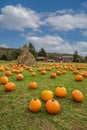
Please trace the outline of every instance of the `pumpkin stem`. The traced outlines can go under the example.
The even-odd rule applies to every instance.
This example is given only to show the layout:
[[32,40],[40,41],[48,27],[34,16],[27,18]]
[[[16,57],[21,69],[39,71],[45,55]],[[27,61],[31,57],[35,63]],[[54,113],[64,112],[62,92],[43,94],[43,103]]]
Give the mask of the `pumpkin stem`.
[[33,99],[36,100],[36,98]]
[[52,102],[54,102],[54,99],[52,99]]
[[60,87],[62,87],[62,84],[59,84]]

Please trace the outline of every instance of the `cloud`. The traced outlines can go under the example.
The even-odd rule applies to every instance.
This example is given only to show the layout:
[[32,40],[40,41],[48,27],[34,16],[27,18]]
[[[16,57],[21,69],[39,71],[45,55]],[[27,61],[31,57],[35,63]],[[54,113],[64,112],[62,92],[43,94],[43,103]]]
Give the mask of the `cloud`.
[[60,14],[53,14],[53,13],[49,15],[45,20],[45,23],[46,21],[47,25],[49,25],[54,29],[52,30],[61,31],[67,31],[79,29],[87,29],[87,14],[83,13],[75,14],[67,14],[69,13],[65,14],[60,15],[62,14],[58,15]]
[[76,48],[80,54],[85,56],[86,54],[87,56],[87,42],[83,41],[80,41],[76,42],[76,45],[74,45],[74,48]]
[[9,5],[10,6],[5,6],[5,7],[1,9],[0,20],[0,27],[2,27],[6,29],[15,30],[22,31],[26,28],[38,29],[40,25],[42,22],[40,21],[41,15],[36,12],[35,11],[28,8],[28,9],[24,7],[20,6],[22,5],[13,6]]
[[38,50],[42,47],[42,48],[46,49],[47,52],[51,52],[66,53],[72,53],[73,51],[72,47],[71,46],[68,42],[64,41],[63,38],[59,37],[60,36],[56,36],[46,35],[48,36],[40,37],[31,36],[29,37],[30,36],[26,37],[27,41],[34,43],[36,47]]
[[87,36],[87,31],[82,31],[82,35],[85,36]]
[[87,9],[87,2],[83,2],[82,5],[83,7]]
[[1,9],[0,20],[0,28],[8,29],[11,30],[24,31],[24,29],[34,29],[32,30],[41,32],[40,27],[43,26],[43,27],[50,26],[50,29],[53,30],[60,31],[64,31],[66,32],[71,30],[82,29],[87,29],[87,14],[83,13],[78,13],[71,9],[68,9],[58,10],[54,12],[50,13],[45,12],[39,13],[38,13],[35,11],[29,8],[26,8],[20,5],[15,6],[9,5]]
[[0,44],[0,47],[8,48],[9,47],[5,44]]
[[41,49],[39,48],[43,48],[48,52],[52,52],[63,53],[74,54],[74,51],[77,50],[79,54],[79,55],[83,55],[83,56],[87,55],[87,42],[83,41],[79,41],[73,44],[74,43],[70,43],[66,41],[62,38],[58,36],[54,36],[48,35],[43,37],[33,36],[27,36],[26,38],[27,42],[29,42],[34,43],[35,47],[37,50],[38,51]]

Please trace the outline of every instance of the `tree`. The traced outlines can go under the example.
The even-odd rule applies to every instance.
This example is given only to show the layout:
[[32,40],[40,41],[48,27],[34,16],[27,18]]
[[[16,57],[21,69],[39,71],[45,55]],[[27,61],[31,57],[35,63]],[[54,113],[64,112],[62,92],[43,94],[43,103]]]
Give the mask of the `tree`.
[[87,54],[84,58],[84,62],[86,62],[87,64]]
[[73,55],[74,59],[74,62],[79,62],[79,60],[78,51],[76,49]]
[[10,60],[16,60],[20,54],[21,53],[21,49],[20,48],[16,50],[15,50],[11,53]]
[[29,50],[34,57],[36,58],[37,54],[35,48],[32,43],[29,43]]
[[45,49],[41,48],[38,54],[38,56],[46,57],[46,53]]
[[4,53],[1,58],[0,59],[0,60],[4,60],[7,61],[8,59],[6,55]]

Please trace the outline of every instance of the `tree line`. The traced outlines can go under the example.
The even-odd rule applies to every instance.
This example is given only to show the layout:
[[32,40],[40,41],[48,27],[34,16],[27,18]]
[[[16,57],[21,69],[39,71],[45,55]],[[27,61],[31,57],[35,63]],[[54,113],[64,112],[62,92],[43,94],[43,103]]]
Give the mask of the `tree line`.
[[[49,59],[53,59],[55,55],[56,56],[61,56],[61,54],[59,53],[50,53],[46,52],[44,48],[41,48],[39,52],[36,52],[34,45],[31,43],[29,43],[29,50],[36,59],[38,55],[39,58],[39,56],[42,57],[47,57]],[[65,55],[73,55],[73,62],[87,62],[87,56],[83,57],[80,55],[79,56],[77,49],[76,51],[75,49],[74,54],[64,54]],[[63,55],[63,54],[62,54],[62,55]]]
[[[48,59],[52,59],[56,56],[67,55],[65,56],[69,55],[73,55],[73,62],[87,62],[87,55],[84,57],[83,57],[80,55],[79,55],[77,50],[75,50],[73,54],[63,54],[57,53],[45,52],[47,51],[43,48],[39,49],[41,50],[37,52],[33,44],[32,43],[28,43],[29,50],[33,56],[37,59],[37,57],[44,57]],[[9,55],[9,51],[8,50],[8,54],[3,54],[0,58],[0,60],[16,60],[20,54],[21,53],[21,49],[20,48],[13,50]]]

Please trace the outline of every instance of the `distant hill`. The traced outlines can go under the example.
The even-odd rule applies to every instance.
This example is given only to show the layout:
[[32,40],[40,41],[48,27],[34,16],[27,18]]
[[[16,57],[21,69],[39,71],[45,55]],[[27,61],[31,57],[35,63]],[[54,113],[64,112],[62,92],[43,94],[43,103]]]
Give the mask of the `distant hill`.
[[17,58],[17,57],[20,53],[21,49],[13,48],[8,48],[0,47],[0,60],[13,60]]

